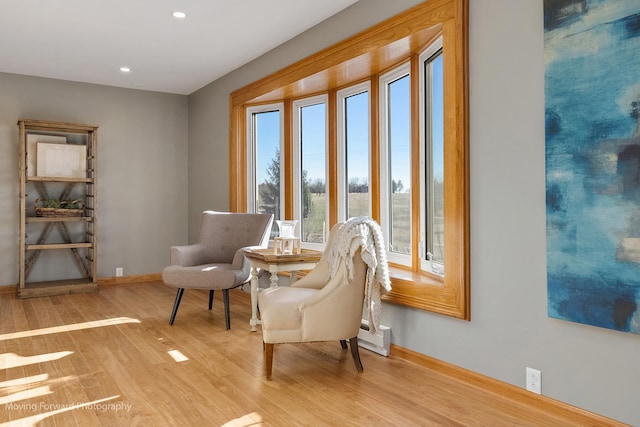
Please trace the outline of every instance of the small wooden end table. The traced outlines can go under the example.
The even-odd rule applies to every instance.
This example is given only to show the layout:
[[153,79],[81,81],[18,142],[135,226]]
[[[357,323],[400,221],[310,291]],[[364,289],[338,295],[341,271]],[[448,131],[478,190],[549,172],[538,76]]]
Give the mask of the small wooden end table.
[[322,252],[302,248],[301,253],[287,254],[275,254],[273,248],[269,249],[251,249],[245,250],[245,255],[251,264],[251,294],[252,316],[250,321],[251,331],[257,331],[256,325],[261,323],[257,317],[258,269],[262,269],[270,272],[270,287],[274,287],[278,286],[278,272],[291,272],[291,282],[295,281],[297,271],[304,270],[310,270],[314,268],[322,256]]

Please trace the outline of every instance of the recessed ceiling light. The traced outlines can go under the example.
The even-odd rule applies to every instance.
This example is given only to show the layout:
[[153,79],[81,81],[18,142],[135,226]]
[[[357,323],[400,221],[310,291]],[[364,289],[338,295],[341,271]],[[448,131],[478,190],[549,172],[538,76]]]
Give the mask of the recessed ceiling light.
[[172,15],[176,18],[181,19],[185,18],[186,17],[186,13],[179,11],[174,11]]
[[130,68],[126,67],[120,67],[120,71],[124,73],[127,73],[131,71]]

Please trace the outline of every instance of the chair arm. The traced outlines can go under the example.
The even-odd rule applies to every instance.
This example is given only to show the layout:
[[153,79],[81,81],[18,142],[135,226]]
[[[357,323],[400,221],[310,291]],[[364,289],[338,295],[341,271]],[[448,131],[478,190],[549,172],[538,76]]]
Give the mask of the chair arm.
[[204,251],[204,246],[200,244],[192,244],[194,245],[172,246],[170,250],[170,261],[171,265],[190,266],[205,264],[206,263]]
[[263,246],[246,246],[248,247],[243,247],[239,249],[235,252],[234,257],[232,263],[232,269],[236,270],[240,270],[244,271],[249,276],[251,266],[250,261],[246,257],[244,251],[252,249],[263,249]]
[[362,288],[354,283],[346,283],[347,275],[345,268],[341,266],[335,276],[324,287],[302,301],[298,305],[302,323],[301,331],[303,341],[322,341],[344,339],[348,339],[356,336],[360,327],[362,316],[362,305],[363,299]]
[[239,249],[235,252],[234,257],[232,261],[232,269],[242,269],[246,265],[250,265],[244,253],[245,250],[258,249],[263,248],[259,246],[246,246],[248,247],[243,247]]
[[[298,306],[299,311],[301,312],[312,306],[321,305],[325,300],[329,298],[333,291],[337,289],[346,279],[346,272],[343,266],[341,265],[336,275],[330,280],[319,285],[316,289],[320,290],[312,296],[300,302]],[[313,287],[311,286],[299,286],[299,282],[295,282],[296,287]],[[306,276],[298,281],[301,282],[309,276]]]

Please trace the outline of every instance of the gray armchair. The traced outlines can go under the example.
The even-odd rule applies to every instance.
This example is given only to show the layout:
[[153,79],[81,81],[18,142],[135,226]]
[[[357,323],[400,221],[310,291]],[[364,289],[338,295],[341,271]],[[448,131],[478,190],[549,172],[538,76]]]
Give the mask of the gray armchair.
[[231,213],[225,212],[205,211],[202,215],[198,244],[170,247],[170,266],[163,269],[162,276],[164,284],[178,289],[169,323],[173,324],[183,294],[185,289],[209,289],[209,310],[212,309],[214,290],[219,289],[223,291],[226,326],[230,330],[229,290],[248,282],[250,278],[250,264],[244,255],[244,249],[249,247],[258,248],[267,248],[273,219],[272,214]]

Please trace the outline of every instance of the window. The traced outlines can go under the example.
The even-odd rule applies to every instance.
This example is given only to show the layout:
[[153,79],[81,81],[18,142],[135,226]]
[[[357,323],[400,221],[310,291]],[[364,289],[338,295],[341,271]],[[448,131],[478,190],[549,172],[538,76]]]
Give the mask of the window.
[[405,265],[411,265],[411,200],[410,196],[411,186],[411,114],[410,68],[408,63],[383,75],[380,79],[380,105],[381,187],[381,224],[387,240],[389,261]]
[[421,245],[422,269],[440,275],[444,275],[444,186],[444,96],[442,39],[440,38],[420,55],[421,72],[420,77],[420,131],[421,153],[425,156],[421,160],[421,186],[424,190],[421,194]]
[[[283,104],[274,104],[258,107],[251,107],[247,109],[247,170],[248,174],[247,197],[248,212],[267,213],[274,213],[274,219],[281,219],[284,208],[284,194],[282,185],[284,172],[282,157],[283,133]],[[277,230],[275,221],[272,230],[272,237]]]
[[369,81],[361,84],[344,89],[337,92],[338,161],[339,166],[338,181],[338,207],[340,220],[345,220],[351,217],[371,215],[370,178],[370,158],[369,154],[370,136]]
[[[381,224],[387,240],[393,290],[383,300],[468,320],[470,316],[468,93],[468,0],[443,0],[436,2],[424,2],[374,27],[235,91],[230,96],[230,166],[229,201],[231,210],[276,209],[302,221],[303,239],[306,245],[321,245],[319,236],[340,220],[366,213]],[[279,204],[267,197],[259,198],[259,187],[275,179],[272,173],[260,182],[258,169],[264,155],[279,160],[279,179],[285,183],[272,193],[280,198]],[[279,111],[280,136],[272,139],[270,151],[263,155],[262,113]],[[279,155],[272,152],[277,145]]]
[[300,219],[300,238],[305,247],[323,249],[318,244],[324,244],[327,233],[327,226],[328,221],[327,212],[327,158],[326,154],[327,134],[326,95],[295,101],[293,105],[293,124],[294,138],[293,142],[294,198],[294,219]]

